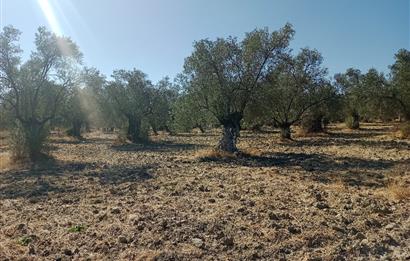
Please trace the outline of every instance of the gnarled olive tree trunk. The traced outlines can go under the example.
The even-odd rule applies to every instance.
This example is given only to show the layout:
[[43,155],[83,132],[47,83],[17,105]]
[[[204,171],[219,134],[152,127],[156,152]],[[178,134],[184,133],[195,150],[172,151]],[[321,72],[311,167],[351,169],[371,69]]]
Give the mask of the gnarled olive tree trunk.
[[239,136],[241,127],[240,126],[240,122],[243,116],[241,113],[234,113],[229,115],[220,121],[222,125],[222,136],[218,144],[217,148],[220,150],[227,152],[233,153],[238,151],[236,144]]
[[360,121],[359,123],[360,118],[359,114],[356,112],[354,112],[349,115],[349,116],[346,123],[347,123],[348,128],[353,129],[359,129],[360,127]]
[[140,142],[142,141],[141,132],[141,120],[134,116],[127,116],[128,120],[128,124],[127,137],[131,142],[136,143]]
[[291,139],[291,127],[290,129],[291,124],[289,123],[282,123],[277,127],[279,127],[282,140],[283,139]]
[[42,153],[43,145],[47,135],[45,127],[46,122],[41,122],[35,119],[33,119],[20,123],[23,129],[25,148],[27,154],[30,160],[33,162],[37,161],[40,157]]
[[78,138],[81,138],[81,129],[84,121],[76,119],[78,120],[72,120],[72,128],[68,130],[68,135]]

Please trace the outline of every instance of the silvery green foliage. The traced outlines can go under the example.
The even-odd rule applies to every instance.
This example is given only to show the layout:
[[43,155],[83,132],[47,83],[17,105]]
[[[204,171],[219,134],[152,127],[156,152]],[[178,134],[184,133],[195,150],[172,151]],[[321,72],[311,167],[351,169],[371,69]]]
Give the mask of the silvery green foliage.
[[10,26],[4,28],[0,36],[0,98],[7,108],[11,110],[18,123],[18,127],[23,129],[25,141],[30,159],[35,159],[41,151],[41,145],[43,141],[43,134],[49,121],[55,117],[60,108],[60,106],[70,88],[74,86],[77,79],[77,66],[81,61],[82,56],[76,45],[71,39],[64,37],[60,37],[48,31],[43,27],[39,28],[35,36],[35,48],[27,61],[22,62],[21,55],[22,51],[18,44],[20,33],[17,29]]
[[213,41],[208,39],[201,40],[194,43],[194,52],[185,60],[184,71],[188,83],[186,91],[197,104],[199,108],[210,112],[224,127],[224,134],[219,145],[220,149],[232,152],[236,150],[236,140],[239,135],[240,122],[248,105],[254,98],[255,94],[271,71],[275,69],[282,57],[288,50],[288,45],[294,34],[292,26],[288,24],[277,31],[269,32],[267,28],[255,30],[246,34],[242,41],[232,37],[224,38],[219,38]]

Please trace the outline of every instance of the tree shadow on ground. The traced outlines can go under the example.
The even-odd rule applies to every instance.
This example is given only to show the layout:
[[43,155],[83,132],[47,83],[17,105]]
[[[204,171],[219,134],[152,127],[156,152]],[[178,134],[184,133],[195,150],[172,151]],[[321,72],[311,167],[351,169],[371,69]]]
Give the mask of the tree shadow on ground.
[[[331,157],[323,154],[287,153],[274,153],[261,156],[244,156],[235,158],[213,159],[202,159],[202,161],[212,161],[221,164],[232,164],[249,167],[268,167],[289,168],[291,171],[295,166],[303,170],[300,175],[304,178],[321,182],[322,183],[329,183],[341,179],[351,186],[364,186],[377,187],[384,186],[385,183],[383,171],[393,168],[398,163],[410,164],[410,161],[371,160],[351,157]],[[292,173],[298,173],[296,168]]]
[[338,134],[334,136],[332,133],[332,136],[328,138],[327,137],[323,138],[322,137],[315,139],[296,140],[295,142],[287,143],[286,146],[293,147],[302,147],[307,146],[314,147],[337,146],[343,146],[358,145],[369,148],[370,147],[374,148],[391,149],[397,149],[410,150],[410,143],[404,141],[392,140],[366,140],[353,137],[355,136]]
[[101,185],[118,185],[123,183],[132,182],[140,182],[152,179],[155,177],[151,172],[157,167],[154,165],[145,165],[140,167],[119,167],[119,166],[106,169],[102,171],[94,171],[87,174],[87,177],[97,178]]
[[204,133],[197,132],[199,133],[188,133],[190,132],[182,133],[177,133],[169,136],[174,137],[185,137],[189,138],[202,137],[215,137],[220,136],[220,133],[218,133],[214,132],[208,131]]
[[96,182],[101,186],[118,185],[129,182],[142,182],[154,177],[150,172],[156,166],[148,165],[125,168],[121,166],[111,166],[99,165],[94,163],[60,162],[50,160],[46,163],[38,164],[29,168],[18,170],[14,170],[0,173],[0,199],[11,199],[22,198],[30,200],[36,200],[48,198],[50,196],[55,197],[59,197],[63,195],[69,197],[75,192],[82,190],[83,185],[95,186]]
[[140,151],[161,152],[167,152],[187,150],[191,150],[198,149],[203,147],[203,145],[198,144],[180,143],[176,143],[168,141],[165,141],[157,142],[150,141],[145,143],[139,144],[131,144],[117,145],[113,145],[111,146],[114,150],[119,151],[127,151],[136,152]]

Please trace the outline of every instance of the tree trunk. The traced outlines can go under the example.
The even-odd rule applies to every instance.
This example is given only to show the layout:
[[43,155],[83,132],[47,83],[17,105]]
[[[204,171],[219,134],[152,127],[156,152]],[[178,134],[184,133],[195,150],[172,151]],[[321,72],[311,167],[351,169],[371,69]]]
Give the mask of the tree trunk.
[[291,133],[290,124],[286,124],[288,123],[285,124],[281,124],[279,127],[281,134],[281,138],[284,139],[291,139]]
[[22,124],[24,133],[25,145],[28,156],[31,161],[34,162],[40,159],[41,154],[46,136],[44,130],[44,123],[41,123],[36,120],[32,120]]
[[253,124],[255,125],[251,126],[251,130],[254,132],[262,132],[262,126],[264,125],[257,123],[259,124]]
[[240,122],[242,118],[242,114],[238,113],[235,113],[230,115],[224,119],[220,121],[223,127],[222,136],[218,144],[217,148],[220,150],[231,153],[237,152],[238,150],[236,146],[237,140],[239,136],[240,132]]
[[165,125],[164,128],[167,133],[172,136],[176,134],[175,131],[174,132],[171,128],[170,129],[168,125]]
[[352,124],[351,128],[354,129],[359,129],[360,127],[360,122],[359,120],[360,118],[358,113],[354,113],[350,116],[352,116]]
[[203,128],[201,124],[200,125],[199,123],[194,126],[199,129],[201,133],[205,133],[205,129]]
[[89,123],[88,119],[85,123],[85,132],[90,133],[91,131],[90,121]]
[[127,137],[131,142],[136,143],[140,142],[142,140],[140,135],[141,129],[141,121],[135,117],[130,116],[129,118],[128,116],[128,124]]
[[158,131],[155,125],[156,124],[151,124],[152,132],[153,130],[154,135],[158,135]]
[[74,137],[79,138],[81,138],[81,133],[82,121],[78,120],[74,120],[72,123],[71,135]]

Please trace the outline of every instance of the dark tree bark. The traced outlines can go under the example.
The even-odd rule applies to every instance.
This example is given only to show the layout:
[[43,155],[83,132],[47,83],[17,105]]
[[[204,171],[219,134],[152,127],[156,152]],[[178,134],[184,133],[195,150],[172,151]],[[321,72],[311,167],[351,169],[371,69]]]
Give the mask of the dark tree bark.
[[154,134],[154,135],[158,135],[158,131],[156,126],[154,126],[156,125],[151,123],[151,127]]
[[81,130],[83,123],[81,120],[73,120],[72,123],[72,128],[67,131],[68,135],[78,138],[81,138]]
[[202,125],[198,123],[198,124],[195,125],[195,127],[199,129],[201,133],[205,133],[205,130]]
[[239,136],[241,127],[240,126],[240,122],[242,118],[243,117],[241,113],[234,113],[219,121],[223,125],[222,136],[218,144],[218,149],[227,152],[233,153],[238,151],[236,144]]
[[90,122],[87,120],[85,123],[85,132],[90,133],[91,131]]
[[176,135],[175,131],[174,131],[167,125],[165,125],[164,128],[167,133],[172,136],[172,135]]
[[291,127],[290,129],[291,124],[287,123],[282,123],[284,124],[280,124],[279,127],[281,135],[281,138],[284,139],[291,139]]
[[128,124],[127,137],[130,141],[134,143],[138,143],[142,141],[141,135],[141,120],[140,120],[136,117],[132,116],[128,116]]
[[352,120],[352,122],[350,128],[353,129],[359,129],[360,127],[360,118],[358,113],[355,112],[351,114]]
[[45,122],[44,123],[33,119],[26,122],[22,123],[23,126],[24,136],[25,141],[28,155],[29,159],[33,162],[37,161],[41,157],[42,153],[43,143],[45,136],[44,132]]

